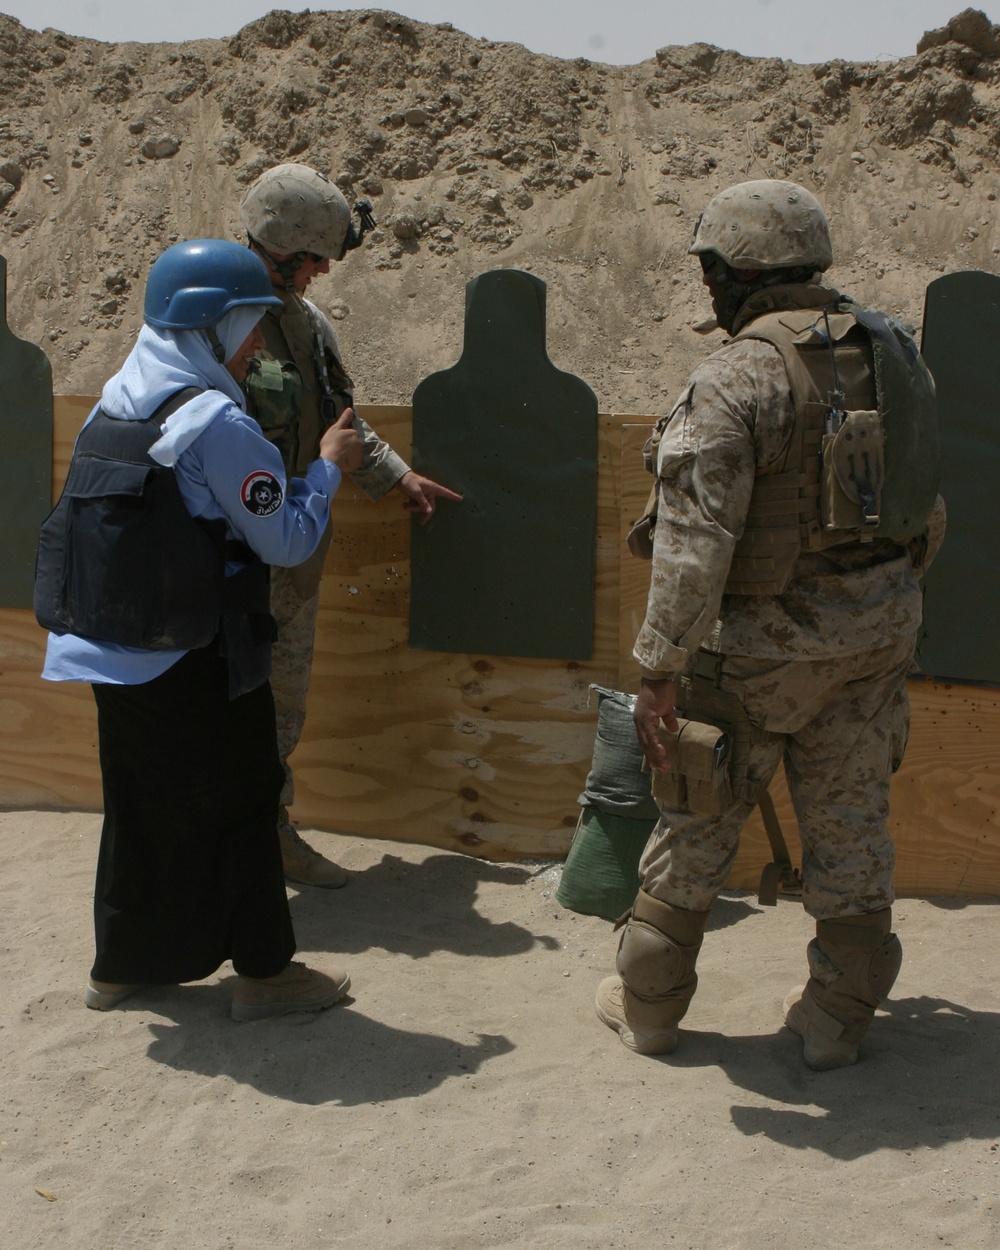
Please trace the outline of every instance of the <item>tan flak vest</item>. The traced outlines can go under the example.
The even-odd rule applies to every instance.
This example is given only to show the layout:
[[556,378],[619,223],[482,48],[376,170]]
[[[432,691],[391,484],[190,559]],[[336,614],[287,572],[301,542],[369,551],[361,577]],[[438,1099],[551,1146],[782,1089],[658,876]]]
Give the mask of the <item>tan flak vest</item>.
[[258,325],[265,339],[265,348],[252,363],[243,387],[247,400],[247,412],[258,421],[265,436],[279,448],[288,474],[302,476],[311,462],[317,458],[319,442],[326,429],[353,403],[352,384],[342,365],[324,341],[319,326],[302,298],[277,290],[284,303],[281,308],[269,308]]
[[[770,287],[756,293],[739,312],[734,338],[757,338],[772,344],[782,355],[790,386],[796,421],[781,459],[756,476],[743,534],[736,546],[724,593],[740,595],[775,595],[784,592],[800,554],[846,544],[887,538],[904,545],[925,531],[937,495],[938,449],[933,382],[912,340],[896,324],[829,289],[797,285]],[[643,543],[655,523],[655,506],[635,525],[628,545],[635,554],[651,554],[651,542]],[[663,428],[659,424],[646,450],[647,463],[656,473],[656,447]]]

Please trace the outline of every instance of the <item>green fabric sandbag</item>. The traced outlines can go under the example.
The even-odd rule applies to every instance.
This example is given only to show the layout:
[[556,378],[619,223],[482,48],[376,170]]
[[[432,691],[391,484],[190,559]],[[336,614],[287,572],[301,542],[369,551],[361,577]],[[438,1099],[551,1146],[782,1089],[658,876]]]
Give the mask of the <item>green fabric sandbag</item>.
[[591,768],[583,791],[577,799],[581,807],[592,805],[604,813],[644,820],[658,820],[659,807],[651,794],[651,774],[642,771],[643,753],[636,733],[632,714],[636,696],[591,684],[589,688],[599,697],[598,717]]
[[615,920],[632,907],[640,885],[638,870],[642,853],[656,820],[631,818],[603,812],[589,804],[582,809],[573,842],[568,854],[556,894],[557,901],[568,910]]
[[558,902],[570,910],[614,920],[631,908],[639,887],[638,865],[648,837],[659,817],[658,807],[650,792],[650,775],[642,771],[643,755],[631,716],[636,696],[594,685],[589,688],[599,696],[598,721],[590,773],[578,801],[582,810],[556,895]]

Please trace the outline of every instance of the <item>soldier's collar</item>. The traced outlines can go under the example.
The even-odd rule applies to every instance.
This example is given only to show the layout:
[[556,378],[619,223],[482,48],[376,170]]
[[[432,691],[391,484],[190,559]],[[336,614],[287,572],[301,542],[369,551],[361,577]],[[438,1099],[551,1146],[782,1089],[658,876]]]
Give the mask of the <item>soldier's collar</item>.
[[838,303],[844,298],[835,290],[810,283],[795,284],[781,284],[763,288],[755,292],[745,301],[736,314],[731,333],[733,335],[755,318],[769,312],[797,309],[821,309]]

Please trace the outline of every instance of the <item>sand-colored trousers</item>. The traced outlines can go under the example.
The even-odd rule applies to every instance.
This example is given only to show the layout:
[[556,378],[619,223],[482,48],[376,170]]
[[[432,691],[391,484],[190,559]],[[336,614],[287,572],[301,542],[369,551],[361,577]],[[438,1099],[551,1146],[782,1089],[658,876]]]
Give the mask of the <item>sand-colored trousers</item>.
[[[888,829],[889,779],[902,760],[910,724],[906,681],[915,641],[908,637],[892,645],[862,654],[818,660],[777,661],[743,657],[727,657],[722,672],[722,688],[740,695],[752,724],[749,766],[750,783],[768,784],[782,760],[802,842],[803,903],[807,912],[818,920],[879,911],[893,904],[894,849]],[[692,911],[707,911],[727,879],[738,848],[740,834],[754,807],[741,800],[719,817],[664,808],[640,865],[644,890],[657,900]]]

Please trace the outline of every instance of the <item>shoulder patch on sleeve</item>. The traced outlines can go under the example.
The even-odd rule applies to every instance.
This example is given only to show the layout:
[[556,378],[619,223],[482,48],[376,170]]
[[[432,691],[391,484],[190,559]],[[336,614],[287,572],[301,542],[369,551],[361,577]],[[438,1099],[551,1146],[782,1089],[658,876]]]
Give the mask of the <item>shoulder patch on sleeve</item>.
[[240,491],[240,497],[243,507],[254,516],[262,518],[272,515],[283,505],[283,487],[278,478],[268,470],[258,470],[251,473],[244,479]]

